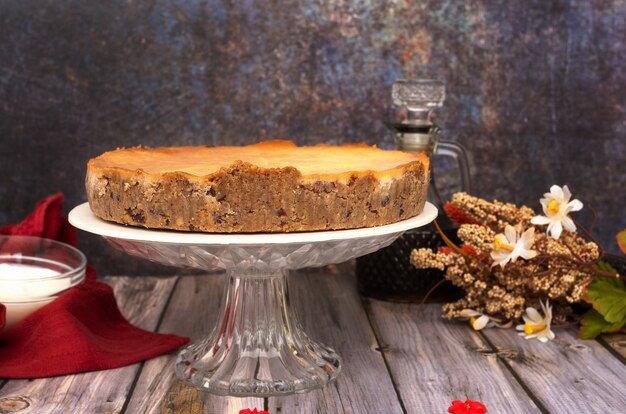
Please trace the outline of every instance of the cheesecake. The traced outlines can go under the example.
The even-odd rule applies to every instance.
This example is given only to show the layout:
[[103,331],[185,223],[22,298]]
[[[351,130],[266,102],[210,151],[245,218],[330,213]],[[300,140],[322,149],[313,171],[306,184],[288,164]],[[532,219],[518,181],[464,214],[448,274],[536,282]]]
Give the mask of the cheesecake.
[[429,160],[427,155],[385,150],[363,144],[297,146],[289,141],[268,141],[246,146],[191,146],[148,148],[144,147],[122,148],[108,152],[90,160],[87,165],[86,188],[90,208],[97,217],[117,223],[148,228],[222,233],[291,232],[348,229],[383,225],[414,217],[422,211],[426,198],[429,179]]

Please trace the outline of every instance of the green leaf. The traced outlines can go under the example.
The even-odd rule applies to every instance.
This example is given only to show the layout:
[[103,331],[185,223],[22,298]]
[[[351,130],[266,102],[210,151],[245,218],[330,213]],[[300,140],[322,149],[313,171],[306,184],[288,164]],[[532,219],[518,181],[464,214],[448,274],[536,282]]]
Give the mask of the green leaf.
[[605,320],[603,316],[593,309],[590,309],[583,317],[581,321],[582,327],[580,333],[580,337],[583,339],[591,339],[596,337],[602,333],[618,332],[624,325],[626,321],[622,321],[617,323],[610,323]]
[[617,274],[618,272],[612,265],[607,262],[599,261],[597,264],[597,268],[602,271],[613,273]]
[[596,277],[587,287],[587,291],[583,299],[591,304],[595,310],[603,316],[607,322],[613,323],[617,323],[626,319],[626,287],[623,281],[619,278]]
[[616,235],[617,242],[620,248],[625,255],[626,253],[626,229],[624,229]]

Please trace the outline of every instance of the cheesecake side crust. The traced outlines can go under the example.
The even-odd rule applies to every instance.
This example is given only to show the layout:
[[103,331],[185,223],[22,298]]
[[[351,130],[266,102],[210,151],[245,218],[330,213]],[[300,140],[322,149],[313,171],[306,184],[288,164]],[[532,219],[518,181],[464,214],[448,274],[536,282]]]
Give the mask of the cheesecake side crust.
[[328,176],[303,176],[295,167],[273,168],[262,168],[250,163],[238,161],[209,175],[197,176],[179,172],[153,174],[110,167],[95,167],[92,159],[87,166],[86,187],[89,204],[95,215],[102,219],[128,225],[150,228],[222,233],[288,232],[348,229],[378,226],[410,218],[421,213],[426,200],[429,179],[428,158],[425,162],[416,161],[402,166],[392,175],[366,171],[339,175],[334,179]]

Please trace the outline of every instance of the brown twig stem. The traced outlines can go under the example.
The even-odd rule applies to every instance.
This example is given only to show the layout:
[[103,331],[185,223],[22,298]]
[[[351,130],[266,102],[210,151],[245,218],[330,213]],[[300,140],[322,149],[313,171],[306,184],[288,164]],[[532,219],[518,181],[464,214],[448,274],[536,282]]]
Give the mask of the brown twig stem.
[[441,236],[444,242],[450,249],[463,256],[464,256],[468,255],[463,251],[446,236],[438,224],[436,218],[433,222],[437,230]]
[[597,222],[597,213],[595,209],[593,208],[591,204],[588,204],[587,207],[590,211],[592,215],[592,222],[588,230],[590,234],[592,234],[594,229]]
[[426,294],[420,303],[421,304],[425,304],[427,300],[433,292],[443,284],[447,280],[443,279],[442,279],[433,286]]
[[603,247],[593,235],[583,226],[575,219],[572,217],[570,217],[575,224],[587,238],[596,244],[600,250],[600,256],[604,256],[605,250]]

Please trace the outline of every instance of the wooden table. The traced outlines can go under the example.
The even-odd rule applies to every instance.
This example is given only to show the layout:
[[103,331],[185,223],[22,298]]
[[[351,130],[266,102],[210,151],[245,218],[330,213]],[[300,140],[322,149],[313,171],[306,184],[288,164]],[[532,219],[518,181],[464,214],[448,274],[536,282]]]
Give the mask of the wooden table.
[[[142,363],[113,370],[37,380],[0,380],[0,413],[238,413],[241,408],[264,408],[273,413],[445,413],[452,399],[482,400],[490,413],[626,413],[626,335],[607,336],[599,340],[580,341],[570,330],[555,328],[557,339],[546,344],[522,339],[512,330],[491,329],[476,333],[465,323],[441,320],[439,304],[413,305],[362,299],[357,292],[351,263],[324,269],[301,271],[290,276],[292,299],[305,330],[315,339],[334,347],[344,360],[344,369],[337,381],[323,389],[300,395],[267,399],[218,397],[199,392],[176,379],[173,368],[175,354],[162,356]],[[217,318],[223,278],[215,276],[183,276],[179,277],[106,277],[106,281],[114,287],[120,307],[130,321],[143,328],[200,338],[211,330]]]

